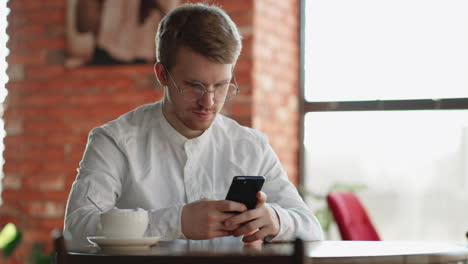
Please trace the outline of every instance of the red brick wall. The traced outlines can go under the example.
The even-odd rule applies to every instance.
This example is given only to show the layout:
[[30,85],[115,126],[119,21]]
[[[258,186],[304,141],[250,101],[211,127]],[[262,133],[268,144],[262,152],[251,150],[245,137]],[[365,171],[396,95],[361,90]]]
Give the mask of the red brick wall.
[[261,0],[255,2],[255,11],[253,33],[254,37],[253,52],[253,90],[252,103],[253,113],[252,118],[253,126],[268,135],[272,146],[282,162],[292,181],[297,183],[298,175],[298,154],[299,150],[298,137],[299,110],[298,106],[299,82],[299,0],[280,1],[276,0]]
[[[85,146],[88,132],[94,127],[111,120],[140,105],[158,100],[162,95],[162,89],[157,87],[151,65],[104,67],[86,67],[75,69],[67,69],[63,66],[65,54],[65,0],[47,0],[41,1],[9,0],[8,5],[11,10],[8,29],[10,54],[7,59],[9,66],[8,73],[10,80],[7,86],[8,94],[4,116],[7,135],[5,139],[5,159],[2,197],[3,203],[0,207],[0,228],[8,222],[14,222],[23,232],[24,240],[15,257],[9,263],[24,262],[29,246],[35,242],[46,242],[47,250],[51,248],[50,233],[53,228],[62,228],[66,200]],[[235,75],[242,92],[231,104],[226,106],[224,112],[245,125],[252,126],[266,133],[293,181],[297,178],[297,167],[298,145],[297,139],[298,117],[297,105],[298,83],[298,0],[220,0],[214,1],[227,10],[238,25],[243,36],[244,49],[237,65]]]

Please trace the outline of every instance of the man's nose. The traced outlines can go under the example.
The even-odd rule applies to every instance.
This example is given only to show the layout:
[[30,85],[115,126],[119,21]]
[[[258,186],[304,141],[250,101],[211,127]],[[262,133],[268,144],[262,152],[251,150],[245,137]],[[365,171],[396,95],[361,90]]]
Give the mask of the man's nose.
[[209,91],[207,90],[199,100],[199,104],[205,107],[205,108],[209,108],[213,106],[215,102],[215,90]]

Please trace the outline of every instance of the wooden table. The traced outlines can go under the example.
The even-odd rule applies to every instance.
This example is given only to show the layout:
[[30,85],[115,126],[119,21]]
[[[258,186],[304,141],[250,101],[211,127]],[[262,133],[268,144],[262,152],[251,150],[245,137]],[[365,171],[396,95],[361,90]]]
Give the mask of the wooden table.
[[[389,263],[396,264],[416,263],[420,264],[433,263],[459,263],[468,264],[468,245],[464,243],[417,241],[323,241],[319,242],[304,242],[305,263],[324,264],[349,264],[356,263],[365,264],[369,263],[380,264],[385,264]],[[116,252],[103,252],[98,248],[84,248],[68,254],[86,256],[114,256],[118,255],[127,256],[145,256],[149,259],[154,258],[156,264],[166,257],[178,257],[186,259],[201,256],[226,256],[226,259],[241,255],[274,256],[279,259],[293,254],[293,243],[270,243],[253,246],[245,246],[241,243],[222,243],[218,241],[191,241],[179,240],[171,242],[162,242],[148,250],[140,251]]]
[[400,264],[418,263],[422,264],[431,263],[461,263],[468,264],[468,248],[466,244],[445,242],[411,241],[324,241],[322,242],[312,242],[307,244],[305,251],[308,263],[313,263],[326,264],[330,263],[345,264],[363,263],[390,264]]

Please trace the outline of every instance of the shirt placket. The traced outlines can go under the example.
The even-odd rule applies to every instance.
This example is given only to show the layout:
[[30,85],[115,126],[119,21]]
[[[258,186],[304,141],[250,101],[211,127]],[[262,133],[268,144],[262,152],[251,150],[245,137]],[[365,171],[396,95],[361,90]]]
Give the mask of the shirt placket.
[[184,168],[184,182],[187,200],[189,203],[197,200],[201,198],[200,195],[200,191],[197,182],[196,172],[195,167],[196,163],[195,160],[196,158],[194,154],[194,144],[190,141],[186,141],[184,144],[184,148],[187,158]]

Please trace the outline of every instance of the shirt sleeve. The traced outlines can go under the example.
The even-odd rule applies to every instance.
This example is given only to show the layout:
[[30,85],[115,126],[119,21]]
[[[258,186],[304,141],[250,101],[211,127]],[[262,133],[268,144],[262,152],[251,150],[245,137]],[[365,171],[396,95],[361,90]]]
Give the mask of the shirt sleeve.
[[278,234],[274,237],[268,237],[265,241],[288,241],[293,240],[297,237],[306,240],[323,240],[323,232],[319,222],[299,194],[296,188],[288,179],[287,174],[280,163],[278,158],[271,147],[268,143],[265,136],[263,143],[263,160],[260,169],[262,174],[267,178],[263,190],[267,195],[267,204],[275,210],[279,218],[280,224],[280,229]]
[[[72,186],[67,205],[65,219],[64,232],[71,236],[71,239],[67,241],[67,246],[71,248],[79,248],[88,245],[87,236],[100,236],[99,218],[100,210],[90,202],[89,198],[95,203],[104,211],[114,208],[118,200],[122,193],[122,189],[125,183],[125,176],[128,172],[128,161],[125,154],[119,146],[117,137],[101,127],[91,130],[88,140],[84,155],[79,167],[77,177]],[[180,218],[182,206],[178,206],[156,210],[148,210],[150,221],[145,236],[160,236],[162,240],[171,240],[179,238],[183,238],[180,231]]]

